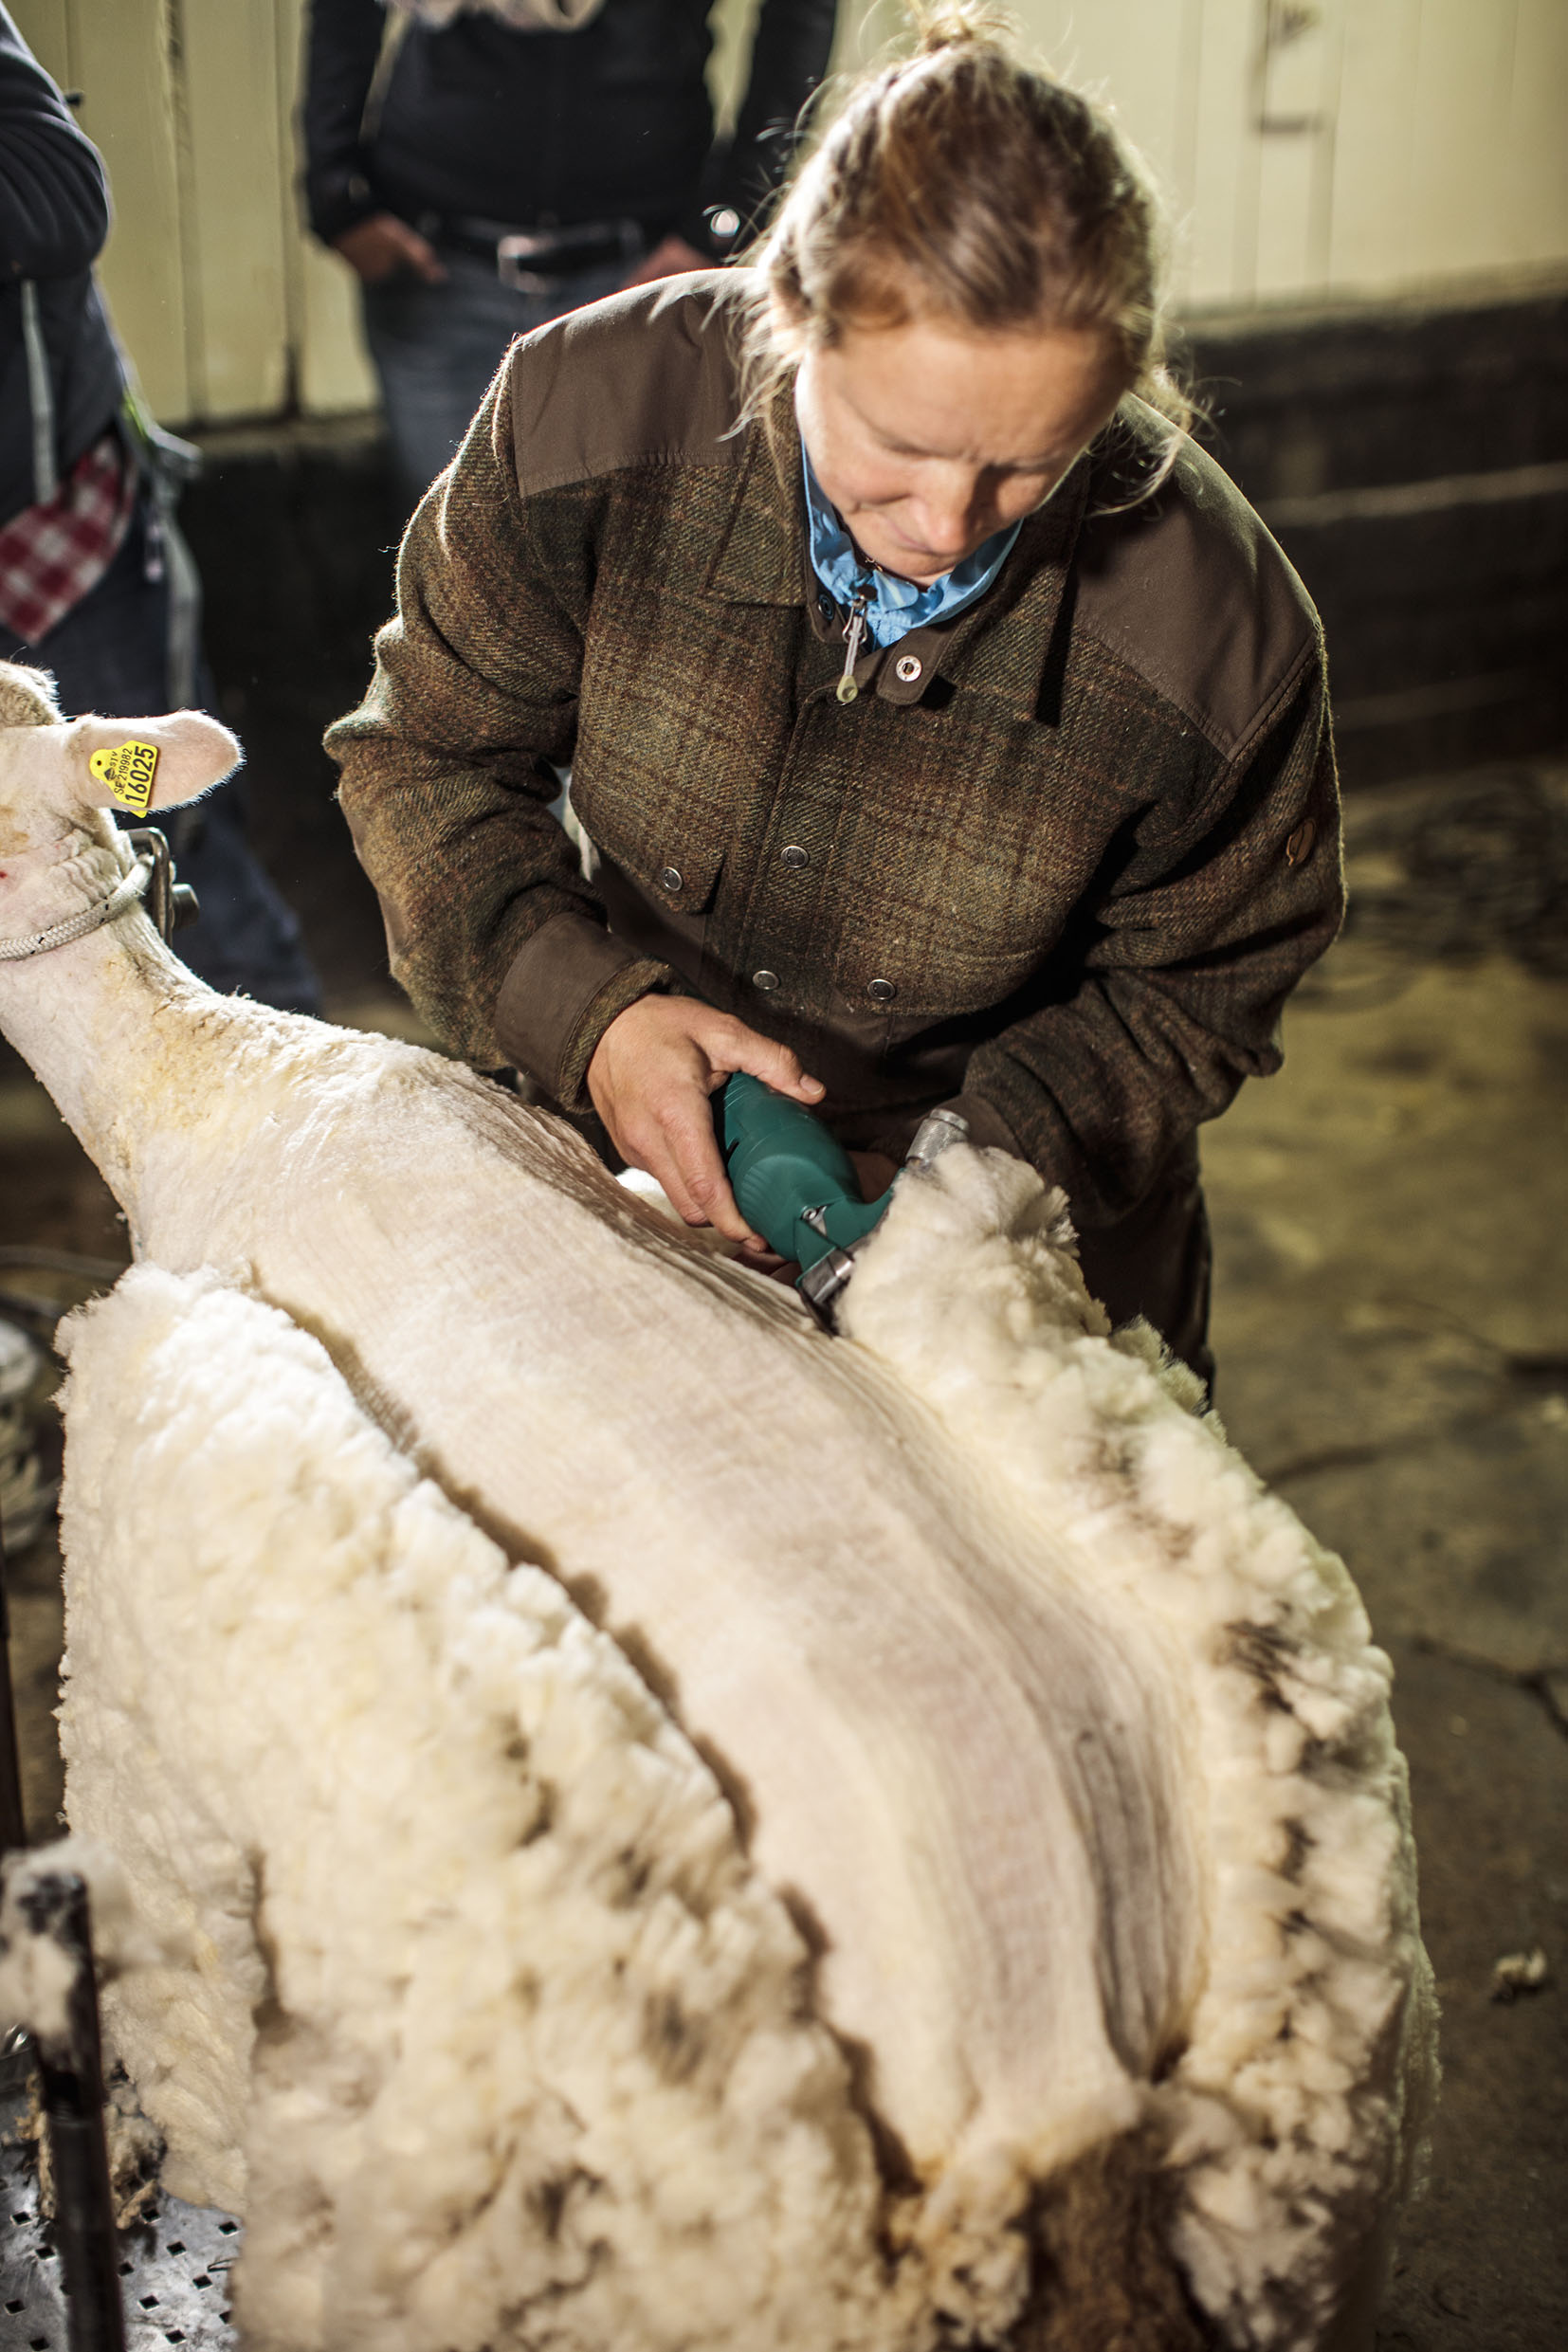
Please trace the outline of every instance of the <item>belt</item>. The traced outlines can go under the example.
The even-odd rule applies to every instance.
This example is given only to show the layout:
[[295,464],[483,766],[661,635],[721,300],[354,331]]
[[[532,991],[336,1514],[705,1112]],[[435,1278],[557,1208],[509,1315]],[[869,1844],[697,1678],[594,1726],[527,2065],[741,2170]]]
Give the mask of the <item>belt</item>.
[[647,234],[641,223],[629,219],[521,228],[480,218],[426,213],[414,225],[432,241],[494,261],[499,278],[520,292],[549,293],[564,279],[619,261],[632,262],[647,250]]

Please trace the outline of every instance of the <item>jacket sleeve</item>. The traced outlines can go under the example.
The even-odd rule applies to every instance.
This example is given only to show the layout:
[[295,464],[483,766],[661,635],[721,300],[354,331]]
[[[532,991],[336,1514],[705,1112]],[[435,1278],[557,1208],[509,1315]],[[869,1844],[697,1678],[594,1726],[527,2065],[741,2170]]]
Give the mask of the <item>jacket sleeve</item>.
[[584,607],[572,589],[592,568],[593,486],[557,512],[548,563],[538,546],[539,520],[520,494],[513,459],[510,367],[501,368],[452,466],[428,491],[407,529],[398,562],[396,616],[377,633],[374,681],[360,708],[329,729],[325,745],[341,769],[339,799],[384,912],[392,972],[442,1042],[479,1068],[523,1067],[565,1108],[586,1109],[585,1070],[603,1030],[630,1001],[674,982],[673,971],[610,938],[602,905],[583,879],[575,850],[549,811],[574,741]]
[[1033,1006],[973,1052],[956,1107],[971,1116],[975,1140],[1012,1148],[1066,1188],[1085,1226],[1109,1224],[1137,1205],[1185,1136],[1227,1108],[1245,1077],[1270,1074],[1280,1067],[1279,1017],[1290,990],[1338,934],[1344,904],[1338,791],[1321,641],[1188,825],[1174,840],[1136,839],[1059,962],[1071,974],[1059,999]]
[[[753,44],[749,79],[732,138],[716,143],[705,172],[696,212],[677,226],[688,243],[717,261],[723,261],[743,243],[782,179],[796,147],[797,119],[827,73],[833,39],[838,0],[762,0]],[[713,229],[714,216],[733,210],[740,227],[726,236]]]
[[382,208],[373,189],[361,140],[361,124],[389,18],[378,0],[311,0],[301,118],[305,160],[304,181],[309,227],[326,244]]
[[29,53],[7,12],[0,7],[0,245],[8,276],[13,279],[71,278],[91,265],[108,235],[110,213],[106,176],[97,150],[79,129],[54,83]]

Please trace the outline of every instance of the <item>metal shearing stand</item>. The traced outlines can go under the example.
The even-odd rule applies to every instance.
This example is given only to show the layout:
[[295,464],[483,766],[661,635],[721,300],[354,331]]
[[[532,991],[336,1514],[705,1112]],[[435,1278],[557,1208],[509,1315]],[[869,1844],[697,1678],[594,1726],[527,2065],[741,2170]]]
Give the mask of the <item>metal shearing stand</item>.
[[[104,2123],[100,2045],[87,1887],[69,1869],[36,1875],[18,1905],[25,1932],[51,1940],[69,1970],[64,2033],[47,2043],[24,2031],[0,2039],[0,2352],[235,2352],[227,2284],[242,2238],[236,2219],[158,2193],[155,2213],[121,2231],[116,2229]],[[6,1612],[4,1546],[0,1534],[0,1867],[26,1843]],[[32,2074],[36,2073],[54,2175],[55,2218],[43,2219],[34,2153],[16,2135]]]
[[104,2125],[101,2058],[86,1884],[78,1874],[64,1869],[37,1878],[22,1901],[32,1932],[52,1941],[72,1967],[64,2032],[56,2037],[34,2035],[33,2050],[54,2176],[56,2239],[61,2259],[70,2352],[125,2352],[126,2337],[119,2281],[119,2246],[114,2213]]
[[9,1664],[9,1625],[6,1587],[4,1530],[0,1524],[0,1857],[25,1845],[26,1839],[14,1702]]
[[[53,1942],[69,1971],[63,2033],[29,2036],[54,2173],[57,2237],[67,2312],[68,2352],[125,2352],[126,2337],[119,2286],[119,2243],[115,2222],[104,2125],[100,2038],[86,1884],[77,1873],[64,1869],[39,1876],[19,1901],[27,1932]],[[7,1608],[4,1537],[0,1528],[0,1849],[8,1858],[26,1845]]]

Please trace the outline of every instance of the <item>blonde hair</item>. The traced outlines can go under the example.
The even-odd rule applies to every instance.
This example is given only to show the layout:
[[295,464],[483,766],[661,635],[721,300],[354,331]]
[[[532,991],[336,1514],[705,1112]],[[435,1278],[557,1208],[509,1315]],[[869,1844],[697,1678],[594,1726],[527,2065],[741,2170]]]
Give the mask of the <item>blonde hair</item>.
[[910,0],[918,35],[914,55],[864,78],[795,175],[769,231],[746,258],[757,278],[741,347],[744,414],[758,417],[807,348],[832,348],[849,327],[889,327],[928,317],[986,333],[1056,327],[1103,332],[1131,390],[1181,428],[1192,409],[1166,371],[1160,308],[1164,246],[1161,209],[1142,162],[1102,109],[1017,57],[1008,19],[980,0]]

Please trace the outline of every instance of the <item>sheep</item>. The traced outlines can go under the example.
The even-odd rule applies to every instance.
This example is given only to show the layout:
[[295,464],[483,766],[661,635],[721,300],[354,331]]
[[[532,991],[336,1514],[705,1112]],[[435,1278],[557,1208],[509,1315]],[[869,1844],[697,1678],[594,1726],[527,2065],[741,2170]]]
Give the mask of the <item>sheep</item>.
[[[1114,1335],[1082,1285],[1063,1198],[1005,1156],[956,1149],[898,1194],[828,1339],[775,1285],[706,1253],[621,1189],[564,1127],[437,1056],[212,995],[132,915],[48,956],[0,966],[0,1015],[118,1194],[140,1262],[196,1290],[150,1292],[139,1273],[74,1342],[65,1525],[72,1591],[66,1721],[72,1824],[123,1844],[150,1901],[191,1905],[217,1958],[210,2087],[169,2021],[170,1987],[117,1990],[112,2018],[185,2188],[246,2205],[251,2270],[299,2278],[299,2307],[255,2321],[261,2344],[735,2345],[977,2343],[1313,2345],[1363,2341],[1431,2079],[1430,1977],[1418,1938],[1406,1788],[1386,1709],[1390,1676],[1346,1574],[1231,1451],[1146,1333]],[[250,1595],[222,1621],[232,1687],[274,1588],[289,1645],[309,1643],[309,1560],[331,1559],[349,1504],[325,1462],[295,1526],[281,1467],[326,1407],[284,1409],[280,1354],[240,1332],[267,1311],[282,1317],[381,1466],[442,1522],[432,1590],[487,1572],[562,1618],[615,1693],[631,1668],[707,1796],[684,1819],[725,1818],[757,1940],[749,2034],[810,2033],[818,2208],[786,2259],[792,2287],[747,2299],[719,2241],[723,2201],[693,2183],[709,2270],[672,2309],[656,2278],[690,2274],[668,2216],[595,2258],[616,2278],[567,2286],[548,2269],[553,2207],[519,2210],[486,2317],[463,2338],[405,2281],[392,2335],[384,2274],[339,2250],[392,2191],[357,2183],[337,2214],[329,2160],[310,2194],[259,2158],[254,2188],[241,2169],[268,2101],[354,2139],[357,1995],[296,2032],[281,1991],[305,1946],[280,1942],[273,1873],[327,1872],[364,1851],[333,1771],[246,1834],[238,1715],[167,1690],[212,1797],[214,1836],[261,1874],[244,1902],[188,1886],[191,1846],[100,1753],[94,1723],[120,1722],[114,1756],[151,1763],[159,1688],[128,1663],[156,1647],[92,1638],[133,1569],[102,1426],[148,1367],[135,1527],[180,1529],[188,1570],[147,1602],[148,1623],[191,1622],[206,1579]],[[88,760],[130,733],[159,749],[152,805],[189,798],[232,761],[232,738],[202,718],[59,724],[35,680],[0,674],[0,926],[10,936],[109,893],[125,863]],[[178,1345],[222,1299],[207,1378],[216,1395],[264,1363],[228,1505],[210,1488],[185,1499],[164,1428],[202,1431]],[[492,2205],[483,2036],[448,2090],[472,2142],[459,2240]],[[526,1730],[472,1793],[475,1820],[532,1818]],[[615,2146],[632,2182],[661,2124],[653,2094],[618,2114]],[[439,1689],[374,1713],[384,1744],[451,1719]],[[374,1585],[394,1644],[410,1586],[392,1539]],[[364,1869],[366,1905],[421,1899],[381,1865]],[[635,2028],[610,2004],[598,2028],[603,2064]],[[391,2181],[418,2131],[380,2151]],[[98,1382],[95,1329],[120,1374]],[[672,1829],[671,1884],[689,1863]]]

